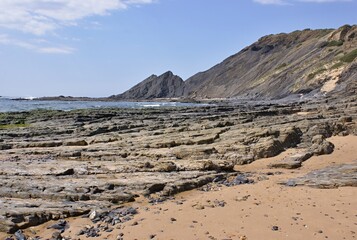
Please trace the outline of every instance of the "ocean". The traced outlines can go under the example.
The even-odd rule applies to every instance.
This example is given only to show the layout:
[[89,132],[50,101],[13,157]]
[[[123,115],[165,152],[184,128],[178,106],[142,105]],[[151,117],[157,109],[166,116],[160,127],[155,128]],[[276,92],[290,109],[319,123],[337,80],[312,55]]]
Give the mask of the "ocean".
[[27,100],[15,100],[8,98],[0,97],[0,112],[18,112],[36,110],[40,109],[53,110],[61,110],[68,111],[78,109],[106,108],[139,108],[162,107],[186,107],[203,106],[207,104],[188,103],[172,102],[116,102],[94,101],[49,101]]

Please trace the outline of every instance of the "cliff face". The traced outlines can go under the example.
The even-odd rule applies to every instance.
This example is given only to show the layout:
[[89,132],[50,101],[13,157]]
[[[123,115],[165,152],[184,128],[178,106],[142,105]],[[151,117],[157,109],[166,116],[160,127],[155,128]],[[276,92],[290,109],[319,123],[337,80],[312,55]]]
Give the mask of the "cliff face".
[[135,99],[133,100],[140,99],[145,100],[159,98],[175,98],[183,96],[184,85],[184,81],[179,77],[173,74],[173,73],[169,71],[159,76],[153,75],[138,84],[129,90],[123,93],[118,95],[112,96],[109,98],[120,99]]
[[[221,63],[204,72],[196,74],[186,81],[185,95],[198,98],[244,97],[253,98],[281,98],[293,94],[303,94],[322,90],[329,91],[333,89],[334,84],[338,84],[342,73],[350,67],[353,55],[353,51],[357,51],[357,26],[344,26],[336,30],[310,30],[296,31],[289,34],[280,34],[267,36],[260,39],[249,47],[245,48],[240,52],[228,58]],[[350,70],[350,76],[340,80],[349,81],[353,75]],[[345,57],[350,54],[350,58]]]
[[330,92],[336,89],[346,88],[352,90],[356,85],[357,27],[345,25],[338,29],[310,30],[305,30],[266,36],[215,66],[206,71],[195,74],[184,82],[178,77],[167,73],[158,77],[152,76],[123,94],[118,95],[125,98],[138,99],[184,97],[201,99],[206,98],[236,98],[268,99],[281,98],[294,94],[303,94],[321,92]]

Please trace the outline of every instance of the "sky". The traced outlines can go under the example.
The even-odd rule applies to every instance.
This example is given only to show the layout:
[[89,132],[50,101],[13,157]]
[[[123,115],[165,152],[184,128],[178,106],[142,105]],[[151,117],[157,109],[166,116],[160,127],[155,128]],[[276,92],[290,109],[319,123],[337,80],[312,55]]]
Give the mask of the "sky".
[[185,80],[194,74],[208,69],[256,41],[264,35],[306,29],[337,28],[345,24],[357,24],[357,0],[0,0],[0,96],[34,97],[63,95],[68,96],[80,96],[103,97],[121,93],[153,74],[159,75],[169,70]]

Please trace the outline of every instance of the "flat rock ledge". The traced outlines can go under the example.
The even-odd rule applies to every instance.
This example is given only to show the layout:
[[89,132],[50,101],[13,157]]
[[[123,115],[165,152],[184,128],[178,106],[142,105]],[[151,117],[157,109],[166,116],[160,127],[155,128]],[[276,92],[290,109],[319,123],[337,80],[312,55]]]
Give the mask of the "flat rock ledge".
[[218,180],[222,181],[239,173],[233,171],[235,165],[248,164],[258,159],[275,156],[289,148],[297,148],[301,154],[282,161],[283,167],[292,168],[298,167],[312,155],[327,154],[333,152],[333,145],[326,140],[329,136],[356,134],[357,104],[353,95],[351,98],[287,103],[282,101],[253,103],[247,102],[186,108],[114,109],[99,109],[77,110],[68,112],[44,110],[16,113],[0,113],[0,231],[11,232],[51,220],[84,214],[99,208],[115,208],[126,202],[134,201],[137,196],[145,196],[151,200],[155,195],[160,200],[177,193],[201,187]]
[[341,187],[346,187],[348,186],[353,187],[357,187],[357,159],[356,163],[350,164],[346,164],[333,166],[318,170],[313,171],[302,177],[294,179],[290,179],[286,182],[282,183],[289,186],[293,186],[304,185],[311,187],[325,189],[329,189]]

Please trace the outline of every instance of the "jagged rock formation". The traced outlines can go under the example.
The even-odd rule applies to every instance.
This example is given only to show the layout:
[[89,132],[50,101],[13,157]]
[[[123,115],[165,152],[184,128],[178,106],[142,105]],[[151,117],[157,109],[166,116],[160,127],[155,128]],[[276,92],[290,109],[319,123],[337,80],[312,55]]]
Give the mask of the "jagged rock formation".
[[298,95],[305,94],[328,93],[334,90],[341,90],[353,93],[356,87],[357,64],[356,60],[357,52],[357,25],[352,26],[346,25],[336,29],[312,30],[308,29],[287,34],[283,33],[263,37],[256,42],[208,70],[196,74],[185,81],[173,81],[169,88],[161,82],[166,78],[153,76],[147,79],[133,88],[121,95],[120,98],[133,99],[170,98],[177,97],[201,99],[212,98],[233,98],[270,99],[283,98],[294,94]]
[[175,98],[179,97],[183,95],[184,85],[184,81],[180,77],[173,74],[173,73],[169,71],[159,76],[153,75],[149,77],[129,90],[121,94],[112,96],[109,98],[118,99],[144,99],[165,98]]

